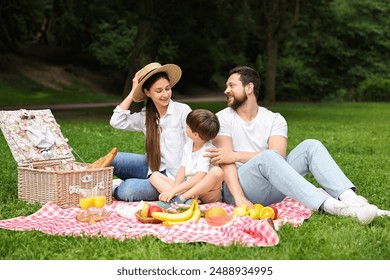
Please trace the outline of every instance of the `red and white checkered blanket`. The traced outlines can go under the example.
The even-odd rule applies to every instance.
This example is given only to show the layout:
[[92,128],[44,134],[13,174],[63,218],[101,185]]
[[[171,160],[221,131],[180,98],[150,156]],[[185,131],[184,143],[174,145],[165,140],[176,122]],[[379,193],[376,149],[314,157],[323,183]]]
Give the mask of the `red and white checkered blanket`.
[[[279,238],[276,230],[285,224],[291,224],[296,227],[300,225],[311,216],[311,210],[292,199],[287,198],[279,203],[275,204],[279,212],[279,218],[274,221],[275,230],[266,220],[255,220],[249,217],[236,217],[234,221],[230,226],[224,227],[213,227],[208,225],[203,219],[187,224],[172,226],[164,226],[160,224],[144,224],[140,222],[135,218],[126,218],[116,212],[125,205],[136,206],[137,202],[130,203],[115,201],[104,208],[111,213],[105,220],[90,225],[78,221],[75,217],[81,209],[77,208],[62,209],[53,203],[49,202],[35,213],[29,216],[23,216],[0,221],[0,228],[12,230],[38,230],[44,233],[60,235],[89,236],[100,236],[120,239],[141,238],[145,236],[154,236],[167,243],[182,242],[205,242],[217,245],[224,245],[239,244],[245,246],[273,246],[278,244]],[[230,205],[222,203],[214,203],[212,204],[204,204],[199,206],[201,210],[205,210],[214,205],[218,205],[224,208],[228,214],[232,214],[234,207]]]

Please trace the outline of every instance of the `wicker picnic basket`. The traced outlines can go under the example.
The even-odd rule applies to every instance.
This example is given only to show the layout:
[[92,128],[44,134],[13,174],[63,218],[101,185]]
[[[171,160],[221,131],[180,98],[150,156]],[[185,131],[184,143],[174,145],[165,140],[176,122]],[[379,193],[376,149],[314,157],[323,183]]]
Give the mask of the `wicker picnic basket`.
[[55,203],[62,208],[79,207],[79,193],[85,190],[102,189],[105,191],[107,204],[111,203],[112,199],[111,191],[112,189],[113,167],[109,167],[92,169],[85,169],[89,164],[76,162],[71,149],[63,135],[50,109],[40,110],[26,110],[22,109],[14,111],[0,111],[0,126],[3,134],[18,165],[18,197],[30,203],[36,202],[44,204],[50,201]]

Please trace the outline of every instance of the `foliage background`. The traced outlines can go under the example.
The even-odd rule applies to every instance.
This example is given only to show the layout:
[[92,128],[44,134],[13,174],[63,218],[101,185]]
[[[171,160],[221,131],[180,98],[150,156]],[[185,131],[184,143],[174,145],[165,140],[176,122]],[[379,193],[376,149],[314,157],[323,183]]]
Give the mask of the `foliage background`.
[[[259,0],[230,1],[226,0],[191,0],[187,1],[171,0],[166,1],[146,0],[112,0],[108,2],[101,0],[7,0],[0,5],[0,47],[3,57],[15,52],[21,54],[32,45],[40,44],[66,49],[76,57],[88,55],[94,66],[119,72],[123,78],[120,82],[124,93],[129,91],[128,77],[132,77],[137,69],[151,61],[179,64],[183,70],[183,78],[178,87],[184,92],[193,85],[214,89],[223,89],[227,71],[234,66],[245,64],[257,69],[268,88],[263,88],[261,99],[271,102],[278,101],[319,101],[323,100],[346,101],[390,101],[389,85],[390,61],[390,2],[386,0]],[[270,54],[275,52],[277,60],[270,60]],[[274,84],[266,82],[274,76]]]
[[[346,174],[358,187],[359,193],[381,208],[389,209],[388,197],[390,153],[389,146],[390,129],[389,104],[357,101],[389,101],[389,4],[387,0],[266,0],[262,1],[194,0],[183,1],[125,0],[8,0],[0,2],[0,105],[31,106],[60,103],[119,101],[128,87],[127,83],[139,67],[155,59],[163,63],[178,63],[183,69],[183,78],[175,89],[184,95],[190,93],[190,89],[207,88],[220,93],[226,80],[226,72],[233,66],[244,64],[256,67],[264,82],[271,73],[267,44],[272,41],[277,52],[275,83],[276,101],[323,101],[310,104],[277,102],[268,108],[285,116],[289,124],[289,144],[290,150],[304,139],[315,138],[323,142]],[[119,240],[92,237],[52,236],[35,231],[24,232],[0,230],[0,259],[8,260],[87,259],[206,259],[301,260],[306,259],[329,260],[390,260],[389,218],[377,218],[367,227],[360,225],[355,219],[314,213],[310,219],[298,228],[285,226],[280,231],[281,244],[270,248],[249,248],[236,245],[221,247],[208,244],[166,244],[148,236],[140,240]],[[92,162],[116,145],[121,150],[144,153],[143,135],[111,129],[108,120],[114,107],[85,110],[55,110],[54,114],[70,144],[87,162]],[[32,214],[42,206],[17,199],[17,167],[4,138],[0,135],[0,153],[2,157],[0,173],[0,218],[5,219]],[[118,96],[107,96],[95,88],[104,76],[93,77],[91,84],[80,79],[92,74],[90,69],[102,71]],[[216,111],[227,105],[201,102],[190,106]],[[27,67],[34,78],[45,78],[42,84],[17,73]],[[272,26],[281,31],[269,35],[271,19],[288,19],[284,22],[273,21]],[[31,52],[37,48],[45,61],[32,59]],[[294,22],[294,10],[299,3],[298,16]],[[47,23],[45,32],[40,31],[45,18]],[[261,100],[265,98],[266,89],[263,83]],[[355,101],[337,104],[329,101]],[[50,83],[55,75],[57,83]]]

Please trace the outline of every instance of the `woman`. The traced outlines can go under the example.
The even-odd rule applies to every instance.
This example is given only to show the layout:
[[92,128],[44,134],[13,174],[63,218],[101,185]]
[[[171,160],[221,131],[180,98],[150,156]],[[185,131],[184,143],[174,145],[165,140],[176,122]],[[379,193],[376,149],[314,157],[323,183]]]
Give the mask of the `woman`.
[[[159,192],[150,184],[149,177],[153,171],[159,171],[171,178],[175,178],[176,173],[180,165],[183,148],[188,139],[186,135],[186,118],[191,109],[188,105],[172,101],[172,87],[180,80],[182,71],[177,65],[171,64],[162,65],[155,62],[147,65],[135,74],[131,91],[128,95],[115,109],[110,121],[110,125],[115,128],[132,131],[143,132],[146,137],[146,155],[119,152],[112,163],[114,170],[114,175],[121,179],[119,184],[113,186],[113,194],[116,199],[125,201],[158,200]],[[129,110],[132,102],[142,102],[147,101],[141,112],[133,113]]]

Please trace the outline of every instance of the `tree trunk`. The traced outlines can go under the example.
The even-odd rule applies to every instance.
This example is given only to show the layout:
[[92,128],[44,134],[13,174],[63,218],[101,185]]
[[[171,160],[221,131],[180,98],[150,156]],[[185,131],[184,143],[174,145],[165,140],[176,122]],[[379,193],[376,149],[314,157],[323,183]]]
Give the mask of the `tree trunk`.
[[278,42],[272,33],[270,29],[268,29],[267,44],[267,49],[266,68],[265,91],[264,103],[268,105],[274,103],[276,100],[275,82],[276,80],[276,70],[278,50]]
[[[155,23],[150,19],[154,17],[150,14],[153,9],[153,0],[145,0],[139,2],[139,20],[137,38],[136,36],[134,48],[132,52],[131,61],[129,61],[129,67],[125,81],[122,95],[125,97],[129,94],[132,86],[132,80],[136,72],[146,65],[154,61],[157,51],[155,39],[156,38],[155,31],[156,28]],[[143,103],[133,102],[130,108],[131,111],[135,112],[139,112],[144,105]],[[144,15],[149,15],[148,17]]]
[[267,104],[273,104],[276,100],[276,76],[278,52],[279,44],[282,44],[285,39],[290,33],[297,19],[299,12],[299,0],[295,0],[294,2],[287,2],[291,0],[276,0],[270,1],[264,0],[263,3],[264,7],[264,11],[266,11],[267,31],[267,38],[266,53],[267,51],[266,68],[265,93],[264,102]]
[[[153,62],[156,56],[157,51],[155,41],[156,36],[155,31],[156,28],[153,21],[150,19],[151,15],[150,14],[153,9],[153,1],[149,0],[139,1],[139,20],[137,38],[136,36],[134,48],[132,52],[131,61],[129,61],[129,67],[123,90],[123,95],[127,96],[132,86],[132,80],[136,72],[141,68],[147,64]],[[149,14],[149,17],[143,16]]]

